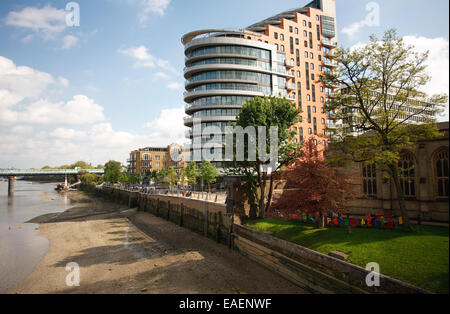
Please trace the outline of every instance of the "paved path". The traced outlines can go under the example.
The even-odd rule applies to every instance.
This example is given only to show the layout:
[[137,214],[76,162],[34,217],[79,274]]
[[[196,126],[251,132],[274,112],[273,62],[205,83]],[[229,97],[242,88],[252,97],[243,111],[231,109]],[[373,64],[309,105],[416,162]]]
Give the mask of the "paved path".
[[[112,213],[79,218],[80,212],[71,217],[58,216],[58,222],[48,222],[40,225],[40,234],[50,240],[50,250],[35,270],[21,285],[9,291],[9,293],[185,293],[199,293],[203,294],[228,293],[272,294],[277,293],[305,293],[301,289],[236,252],[188,230],[147,213],[128,211],[120,214]],[[65,283],[68,272],[64,269],[69,262],[77,262],[80,267],[81,281],[79,287],[68,287]]]

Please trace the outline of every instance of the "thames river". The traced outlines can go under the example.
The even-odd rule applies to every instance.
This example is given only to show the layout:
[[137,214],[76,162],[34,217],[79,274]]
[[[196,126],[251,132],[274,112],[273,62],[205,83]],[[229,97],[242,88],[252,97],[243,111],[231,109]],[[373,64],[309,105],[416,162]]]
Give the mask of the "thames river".
[[46,253],[49,247],[49,241],[45,238],[38,235],[39,232],[37,224],[24,224],[29,220],[41,215],[45,214],[61,212],[71,207],[70,201],[66,196],[58,194],[54,189],[55,184],[42,184],[33,182],[21,181],[15,181],[15,193],[13,198],[7,197],[8,182],[0,181],[0,293],[5,291],[21,283],[35,268]]

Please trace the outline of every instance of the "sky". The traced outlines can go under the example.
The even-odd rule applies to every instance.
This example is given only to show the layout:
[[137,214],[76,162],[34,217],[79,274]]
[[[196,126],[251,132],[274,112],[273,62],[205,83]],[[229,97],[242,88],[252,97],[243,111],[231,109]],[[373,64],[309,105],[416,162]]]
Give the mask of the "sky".
[[[78,160],[84,160],[96,165],[112,159],[126,163],[130,151],[142,147],[186,142],[184,125],[183,79],[184,53],[181,38],[183,34],[197,29],[214,28],[226,28],[241,29],[275,14],[305,5],[309,0],[226,0],[78,0],[79,26],[74,19],[65,20],[73,10],[68,1],[2,0],[0,4],[0,168],[38,168],[48,165],[54,166],[73,163]],[[428,70],[433,79],[426,87],[428,94],[449,93],[449,21],[447,0],[382,0],[376,1],[354,0],[336,0],[339,45],[348,48],[366,43],[371,34],[382,35],[387,29],[395,28],[408,44],[414,44],[419,51],[430,50]],[[439,120],[448,122],[448,110]]]

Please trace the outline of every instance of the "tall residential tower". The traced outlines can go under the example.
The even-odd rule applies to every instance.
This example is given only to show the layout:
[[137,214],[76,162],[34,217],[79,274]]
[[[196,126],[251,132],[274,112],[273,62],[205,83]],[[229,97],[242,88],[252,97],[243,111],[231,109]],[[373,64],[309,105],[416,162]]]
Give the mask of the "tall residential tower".
[[[335,0],[314,0],[304,7],[284,12],[254,24],[242,30],[209,29],[192,32],[183,36],[182,41],[185,47],[186,63],[184,74],[186,81],[186,90],[184,97],[186,104],[186,113],[190,116],[185,119],[185,125],[191,128],[187,133],[187,137],[192,139],[200,130],[193,131],[193,122],[195,118],[201,118],[201,129],[210,126],[217,126],[222,130],[223,136],[220,144],[224,143],[225,127],[236,120],[236,116],[246,100],[258,96],[271,95],[285,97],[303,111],[297,124],[292,127],[298,133],[293,141],[302,142],[311,136],[315,137],[318,145],[327,146],[326,137],[328,120],[324,105],[333,90],[319,82],[321,73],[334,70],[336,65],[326,57],[337,45],[337,34]],[[191,152],[201,148],[191,145]],[[201,143],[207,143],[211,139],[203,138]]]

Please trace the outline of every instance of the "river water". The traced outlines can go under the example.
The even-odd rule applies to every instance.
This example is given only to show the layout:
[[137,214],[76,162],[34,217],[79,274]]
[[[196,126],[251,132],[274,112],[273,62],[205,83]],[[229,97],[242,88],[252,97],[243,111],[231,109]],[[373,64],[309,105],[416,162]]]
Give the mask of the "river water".
[[55,184],[42,184],[34,182],[20,181],[15,181],[15,190],[14,197],[10,198],[7,196],[8,182],[0,181],[0,293],[4,292],[18,285],[29,276],[49,249],[49,241],[45,238],[38,235],[38,224],[23,224],[27,221],[43,214],[62,212],[72,207],[67,196],[61,195],[54,191]]

